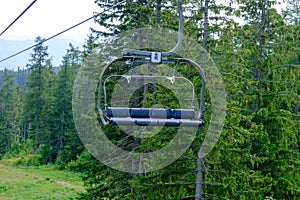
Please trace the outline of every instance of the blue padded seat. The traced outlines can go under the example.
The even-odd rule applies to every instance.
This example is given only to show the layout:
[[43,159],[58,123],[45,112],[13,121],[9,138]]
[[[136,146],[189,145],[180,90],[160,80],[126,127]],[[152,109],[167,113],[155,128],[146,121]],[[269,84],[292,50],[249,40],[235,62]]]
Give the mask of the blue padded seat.
[[195,118],[195,113],[193,109],[171,109],[151,108],[130,108],[112,107],[108,107],[106,110],[106,116],[110,118],[112,117],[123,118],[121,117],[141,118],[150,118],[175,119],[191,119]]

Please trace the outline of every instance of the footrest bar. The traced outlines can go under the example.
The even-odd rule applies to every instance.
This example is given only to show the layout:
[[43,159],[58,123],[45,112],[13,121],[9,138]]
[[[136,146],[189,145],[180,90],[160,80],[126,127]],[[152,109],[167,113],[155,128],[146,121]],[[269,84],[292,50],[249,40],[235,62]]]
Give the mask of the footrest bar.
[[200,127],[204,125],[204,123],[202,120],[198,120],[178,119],[164,119],[144,118],[110,118],[109,121],[110,124],[117,125],[124,125],[131,126],[135,125],[140,126],[175,126],[194,127]]

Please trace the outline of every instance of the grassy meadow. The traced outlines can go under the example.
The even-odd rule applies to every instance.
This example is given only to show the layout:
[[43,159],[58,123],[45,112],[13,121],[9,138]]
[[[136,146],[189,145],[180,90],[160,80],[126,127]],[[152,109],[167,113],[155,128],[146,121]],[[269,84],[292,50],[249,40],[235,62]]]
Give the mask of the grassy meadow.
[[83,182],[81,180],[80,175],[73,172],[67,171],[58,170],[51,166],[19,166],[17,167],[10,164],[7,160],[2,160],[4,161],[0,161],[0,200],[55,200],[74,199],[78,192],[84,192]]

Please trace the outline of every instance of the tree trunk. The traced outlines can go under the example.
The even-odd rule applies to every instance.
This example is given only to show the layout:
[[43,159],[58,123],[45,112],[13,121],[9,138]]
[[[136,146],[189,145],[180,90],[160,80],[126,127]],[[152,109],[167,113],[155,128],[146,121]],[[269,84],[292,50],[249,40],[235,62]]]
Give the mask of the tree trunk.
[[[203,174],[204,160],[200,155],[201,146],[200,144],[197,160],[197,171],[196,184],[195,199],[198,200],[204,200],[202,185],[203,187]],[[209,6],[210,0],[205,0],[204,5],[204,20],[203,25],[204,23],[203,31],[203,35],[202,48],[208,51],[208,40],[209,34],[208,25],[209,19],[208,17],[209,13]],[[204,60],[204,64],[206,61],[207,60]],[[203,59],[205,59],[204,56]]]
[[204,25],[203,30],[203,37],[202,46],[207,52],[208,48],[208,42],[207,44],[209,34],[208,27],[208,19],[209,9],[209,5],[210,1],[209,0],[205,0],[204,9],[204,18],[203,27]]
[[199,151],[197,161],[197,172],[196,183],[196,187],[195,200],[204,200],[203,193],[202,184],[203,186],[203,173],[204,159],[200,157],[200,148]]
[[37,153],[38,151],[39,136],[39,129],[40,123],[39,118],[37,119],[36,120],[35,135],[34,149],[34,153]]
[[157,6],[156,11],[156,23],[159,24],[161,23],[161,12],[162,2],[161,1],[163,0],[157,0],[157,4],[156,8]]
[[[263,53],[265,46],[265,40],[266,34],[265,36],[266,24],[266,16],[267,18],[266,12],[266,8],[267,4],[266,0],[261,0],[261,23],[258,25],[260,26],[259,31],[261,31],[257,34],[259,34],[259,39],[258,37],[259,43],[259,58],[257,67],[259,67],[256,70],[255,77],[254,77],[258,82],[258,90],[261,90],[261,86],[262,70],[262,65],[264,57],[264,51]],[[261,106],[261,95],[259,94],[257,94],[255,110],[259,110]]]

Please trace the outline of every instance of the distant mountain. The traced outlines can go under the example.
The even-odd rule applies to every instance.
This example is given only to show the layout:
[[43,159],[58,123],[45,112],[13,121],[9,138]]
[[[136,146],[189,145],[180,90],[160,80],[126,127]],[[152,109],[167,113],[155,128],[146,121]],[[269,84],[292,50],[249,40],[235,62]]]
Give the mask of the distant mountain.
[[[49,56],[53,57],[52,58],[52,62],[54,66],[58,66],[61,64],[62,58],[66,53],[66,51],[69,47],[70,42],[73,46],[81,48],[83,44],[80,43],[73,40],[63,39],[53,39],[44,43],[44,46],[48,46],[48,50]],[[8,40],[0,39],[0,60],[27,48],[35,44],[34,41],[30,40],[16,41],[18,40]],[[31,49],[3,62],[0,62],[0,70],[4,69],[4,68],[16,70],[19,68],[24,69],[26,66],[30,57],[30,55],[33,51],[33,49]]]
[[[14,69],[15,77],[15,81],[19,87],[20,86],[23,89],[25,87],[27,80],[28,75],[30,75],[30,71],[27,69],[16,69],[15,71]],[[0,89],[2,86],[3,80],[4,70],[1,70],[0,68]],[[55,67],[53,68],[54,72],[54,73],[58,74],[58,73],[60,69],[60,67]]]
[[[20,70],[14,71],[15,75],[15,81],[19,87],[24,88],[25,85],[27,80],[27,76],[29,75],[29,71],[27,70],[22,70],[18,69]],[[0,70],[0,88],[2,87],[3,79],[4,71]]]

